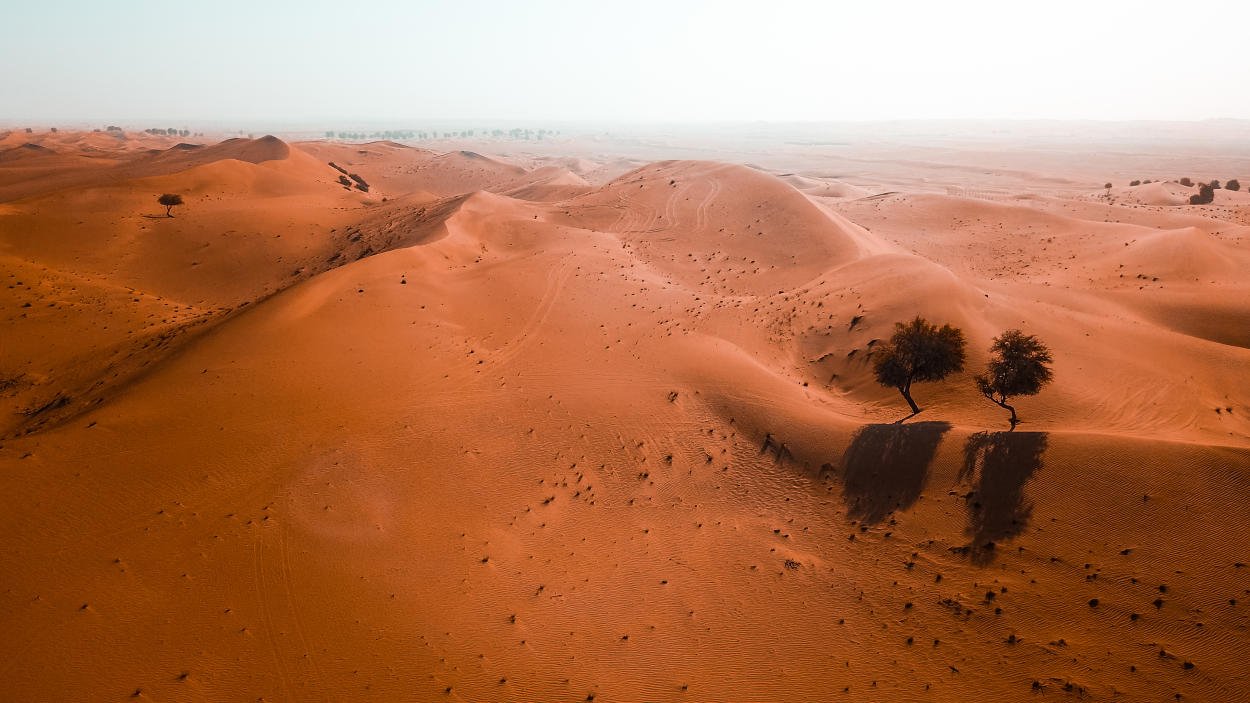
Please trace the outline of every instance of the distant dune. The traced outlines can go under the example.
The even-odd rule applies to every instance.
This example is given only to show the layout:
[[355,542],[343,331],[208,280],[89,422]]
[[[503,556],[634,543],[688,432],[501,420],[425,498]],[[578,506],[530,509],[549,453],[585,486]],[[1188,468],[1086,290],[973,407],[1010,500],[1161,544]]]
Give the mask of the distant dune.
[[[974,153],[901,161],[868,154],[848,175],[804,154],[785,170],[696,158],[639,163],[598,141],[564,155],[425,150],[396,143],[287,142],[272,136],[199,144],[148,135],[64,132],[0,137],[0,574],[0,680],[13,700],[965,700],[1250,700],[1244,653],[1250,646],[1250,374],[1250,198],[1224,191],[1211,206],[1192,205],[1179,183],[1111,188],[1046,156],[973,171]],[[967,372],[914,389],[924,411],[911,419],[899,394],[873,381],[871,356],[898,322],[917,315],[962,327],[969,340]],[[994,336],[1011,327],[1039,335],[1054,350],[1054,384],[1017,404],[1024,422],[1017,429],[972,386]],[[169,218],[156,200],[162,192],[184,196]]]

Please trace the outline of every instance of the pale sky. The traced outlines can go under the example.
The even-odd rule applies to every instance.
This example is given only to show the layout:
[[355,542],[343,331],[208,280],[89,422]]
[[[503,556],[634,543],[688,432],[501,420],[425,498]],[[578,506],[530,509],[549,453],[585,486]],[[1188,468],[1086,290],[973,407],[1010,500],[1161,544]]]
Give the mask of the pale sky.
[[1145,119],[1250,118],[1250,61],[1244,52],[1250,29],[1250,0],[1185,2],[1104,0],[1041,2],[994,1],[640,0],[607,3],[584,0],[335,1],[7,0],[0,14],[0,120],[253,120],[322,122],[454,119],[671,122],[694,121],[809,121],[972,118]]

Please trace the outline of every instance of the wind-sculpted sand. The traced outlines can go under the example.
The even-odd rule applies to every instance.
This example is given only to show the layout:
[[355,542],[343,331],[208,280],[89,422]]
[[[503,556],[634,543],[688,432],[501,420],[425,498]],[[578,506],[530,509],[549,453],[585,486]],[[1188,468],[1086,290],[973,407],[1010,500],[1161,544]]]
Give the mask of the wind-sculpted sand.
[[[172,138],[12,133],[0,140],[0,614],[0,698],[16,700],[931,700],[1241,700],[1250,698],[1250,504],[1250,196],[1222,190],[1212,206],[1184,205],[1193,189],[1167,182],[1111,189],[1076,168],[1069,180],[1037,176],[1038,190],[976,195],[998,181],[952,187],[909,187],[892,160],[880,181],[809,166],[756,168],[732,160],[638,161],[570,146],[565,159],[395,144],[286,143],[273,137],[180,147]],[[911,419],[898,393],[874,383],[870,356],[898,321],[917,316],[962,327],[969,339],[968,372],[914,389],[924,411]],[[1024,422],[1016,430],[972,385],[994,335],[1014,326],[1041,337],[1054,352],[1054,384],[1017,404]],[[1063,165],[993,164],[1014,185]],[[364,179],[370,190],[342,185],[329,161]],[[181,193],[187,202],[166,218],[158,194]]]

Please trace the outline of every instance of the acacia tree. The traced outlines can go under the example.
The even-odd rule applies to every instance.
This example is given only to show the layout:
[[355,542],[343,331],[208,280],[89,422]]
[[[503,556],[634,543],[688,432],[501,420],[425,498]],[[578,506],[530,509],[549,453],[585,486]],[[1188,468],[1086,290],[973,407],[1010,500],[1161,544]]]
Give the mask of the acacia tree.
[[915,414],[921,411],[910,392],[913,382],[937,381],[963,369],[966,343],[962,330],[946,324],[939,328],[919,316],[906,323],[896,323],[894,335],[875,351],[873,357],[874,376],[880,385],[898,389]]
[[167,217],[173,218],[172,208],[179,205],[182,205],[184,201],[180,195],[167,193],[159,196],[158,201],[159,204],[166,207],[167,211]]
[[1017,329],[1009,329],[994,339],[990,349],[991,356],[986,373],[976,378],[977,387],[990,401],[1011,412],[1010,422],[1013,429],[1019,422],[1015,408],[1006,401],[1013,397],[1037,394],[1041,388],[1052,380],[1053,374],[1048,365],[1053,361],[1050,350],[1035,336],[1025,334]]

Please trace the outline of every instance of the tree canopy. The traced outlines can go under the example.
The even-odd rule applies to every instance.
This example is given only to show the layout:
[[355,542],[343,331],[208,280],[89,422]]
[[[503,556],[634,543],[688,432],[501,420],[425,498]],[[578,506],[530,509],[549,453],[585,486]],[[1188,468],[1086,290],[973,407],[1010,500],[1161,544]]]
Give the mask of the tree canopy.
[[1209,204],[1214,201],[1214,188],[1209,184],[1199,184],[1199,194],[1191,195],[1189,203],[1194,205]]
[[915,402],[910,393],[913,382],[937,381],[962,370],[964,365],[966,341],[962,331],[948,324],[937,327],[918,316],[909,322],[896,324],[893,336],[873,353],[874,376],[881,385],[898,389],[915,414],[922,410]]
[[975,378],[978,388],[990,401],[1011,412],[1010,422],[1013,427],[1019,422],[1015,408],[1006,402],[1009,398],[1036,394],[1054,377],[1049,365],[1053,360],[1050,350],[1036,336],[1028,335],[1017,329],[1009,329],[994,339],[990,348],[991,358],[987,365],[986,373]]
[[165,193],[159,196],[158,201],[159,204],[166,207],[167,211],[167,217],[173,217],[172,212],[173,207],[183,204],[182,195]]

